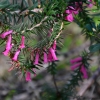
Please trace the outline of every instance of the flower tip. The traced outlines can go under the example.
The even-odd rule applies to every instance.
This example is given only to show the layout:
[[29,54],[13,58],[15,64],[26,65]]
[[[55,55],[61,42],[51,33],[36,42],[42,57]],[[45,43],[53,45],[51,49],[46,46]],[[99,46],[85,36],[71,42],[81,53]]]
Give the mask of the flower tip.
[[83,78],[87,79],[88,78],[88,74],[86,69],[84,65],[83,64],[80,70],[82,73],[83,74]]
[[74,20],[73,16],[74,15],[70,14],[66,16],[65,19],[66,20],[70,22],[73,22]]
[[5,37],[13,32],[13,30],[8,30],[10,31],[7,31],[1,34],[0,35],[1,38],[5,38]]
[[9,54],[9,50],[5,50],[3,53],[2,51],[3,55],[8,56]]
[[32,80],[31,79],[27,79],[26,77],[26,81],[28,82]]
[[14,61],[18,61],[18,56],[20,52],[20,50],[17,50],[15,53],[14,57],[11,59]]
[[34,65],[37,65],[39,62],[39,53],[37,51],[34,63]]
[[82,57],[78,57],[74,59],[72,59],[71,58],[70,63],[73,64],[77,62],[81,62],[82,61]]
[[25,47],[25,45],[20,45],[19,47],[20,49],[24,49]]
[[25,77],[26,81],[31,81],[31,73],[30,72],[26,72],[26,79]]

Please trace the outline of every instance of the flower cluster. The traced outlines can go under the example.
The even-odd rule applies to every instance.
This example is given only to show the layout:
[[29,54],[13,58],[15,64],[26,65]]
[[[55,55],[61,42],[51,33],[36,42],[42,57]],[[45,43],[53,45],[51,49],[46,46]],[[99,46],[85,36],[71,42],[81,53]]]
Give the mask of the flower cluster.
[[[38,65],[41,58],[42,56],[43,58],[43,62],[46,63],[58,60],[58,59],[56,55],[56,40],[55,40],[50,48],[48,49],[45,48],[43,51],[43,55],[40,55],[40,50],[38,49],[35,50],[31,49],[34,51],[33,54],[34,52],[33,56],[34,54],[32,61],[33,59],[33,65]],[[9,55],[11,52],[11,50],[14,45],[12,42],[14,42],[12,40],[12,36],[13,30],[9,30],[5,32],[1,34],[0,33],[0,38],[5,39],[7,38],[6,42],[6,46],[4,52],[3,50],[3,54],[6,56],[10,56]],[[18,57],[21,51],[21,49],[24,49],[25,47],[25,36],[21,36],[21,41],[18,47],[18,48],[14,54],[11,58],[12,60],[15,64],[14,65],[18,65],[16,67],[18,68],[19,65],[21,65],[16,63],[19,62]],[[25,69],[26,81],[30,81],[31,79],[31,73]],[[8,70],[10,71],[14,69],[14,67],[12,64],[12,67]],[[36,72],[35,69],[32,69],[34,73]],[[32,56],[31,53],[30,55]],[[36,75],[35,73],[34,75]]]
[[[12,36],[13,30],[10,30],[5,32],[1,34],[0,33],[0,38],[5,39],[7,37],[6,45],[5,50],[4,52],[3,50],[3,54],[6,56],[8,56],[14,44],[12,42]],[[21,49],[25,48],[25,43],[24,45],[25,40],[25,36],[22,36],[21,38],[21,42],[19,46],[12,59],[14,61],[18,61],[18,56],[21,50]]]
[[75,69],[79,68],[81,73],[83,74],[83,78],[88,78],[87,70],[85,66],[82,62],[83,58],[81,57],[77,57],[77,58],[70,60],[71,64],[74,64],[71,66],[71,70],[75,70]]
[[[44,49],[43,56],[44,63],[46,63],[58,60],[57,56],[56,55],[56,41],[54,41],[52,46],[47,50],[47,53]],[[35,56],[34,65],[37,65],[39,63],[40,53],[39,55],[39,51],[38,49]]]
[[75,15],[79,13],[79,11],[81,11],[82,2],[75,2],[75,5],[74,3],[75,6],[68,6],[66,10],[66,14],[69,14],[65,17],[65,21],[66,20],[70,22],[73,22],[74,19],[73,14]]

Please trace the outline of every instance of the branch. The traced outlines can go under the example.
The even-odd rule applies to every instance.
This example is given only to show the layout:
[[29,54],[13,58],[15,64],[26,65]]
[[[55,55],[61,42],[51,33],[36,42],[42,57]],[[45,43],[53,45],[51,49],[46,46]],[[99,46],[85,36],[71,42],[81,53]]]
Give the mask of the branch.
[[[24,14],[28,14],[29,11],[36,12],[36,13],[44,11],[43,10],[43,8],[38,8],[40,9],[36,8],[32,10],[26,10],[22,12],[19,10],[11,12],[9,13],[14,14],[16,13],[21,15]],[[9,12],[9,9],[8,10]]]
[[[45,16],[47,17],[44,17],[44,19],[42,19],[40,23],[37,24],[31,28],[27,29],[29,31],[33,30],[34,28],[38,27],[43,24],[43,22],[49,17]],[[23,33],[27,30],[23,30],[22,33]]]
[[63,30],[64,23],[62,22],[61,24],[60,31],[57,36],[56,36],[54,40],[56,40],[58,37],[59,39],[59,37],[62,32],[62,28]]

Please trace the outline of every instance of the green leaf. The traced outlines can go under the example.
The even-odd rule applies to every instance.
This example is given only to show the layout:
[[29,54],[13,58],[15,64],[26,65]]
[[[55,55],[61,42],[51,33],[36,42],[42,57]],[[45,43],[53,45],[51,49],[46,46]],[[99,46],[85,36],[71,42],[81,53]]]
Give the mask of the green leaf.
[[96,43],[98,44],[91,45],[89,48],[90,52],[95,52],[99,50],[100,50],[100,43]]

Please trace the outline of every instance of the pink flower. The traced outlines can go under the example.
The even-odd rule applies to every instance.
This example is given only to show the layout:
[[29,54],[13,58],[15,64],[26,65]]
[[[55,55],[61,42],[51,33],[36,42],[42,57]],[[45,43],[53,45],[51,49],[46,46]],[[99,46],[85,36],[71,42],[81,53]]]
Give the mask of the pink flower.
[[48,61],[47,54],[48,53],[44,52],[44,63],[47,63]]
[[76,8],[75,8],[71,6],[68,6],[68,10],[65,12],[68,14],[73,14],[71,13],[78,14],[79,12],[78,4]]
[[21,43],[19,47],[20,48],[22,49],[25,48],[25,43],[24,45],[25,41],[25,36],[22,36],[21,41]]
[[55,52],[56,52],[56,39],[53,43],[52,47],[50,49],[49,47],[48,57],[48,61],[51,62],[57,60],[58,60],[58,59]]
[[78,57],[70,61],[72,65],[73,64],[75,64],[71,66],[71,70],[74,70],[79,67],[80,71],[83,75],[83,78],[88,78],[87,70],[86,69],[84,65],[83,63],[82,65],[82,57]]
[[71,70],[75,70],[77,68],[83,63],[81,62],[79,63],[77,63],[71,66]]
[[31,73],[27,71],[26,74],[26,81],[30,81],[31,79]]
[[55,50],[51,47],[49,50],[53,59],[53,61],[58,60],[58,59],[55,53]]
[[37,51],[34,63],[34,65],[37,65],[39,61],[39,53]]
[[6,47],[4,52],[2,53],[6,56],[8,56],[9,53],[12,47],[11,40],[12,42],[12,37],[13,36],[9,35],[6,43]]
[[66,20],[70,22],[73,22],[74,19],[72,14],[70,14],[66,16],[65,19]]
[[15,53],[14,57],[11,59],[14,61],[18,61],[18,56],[20,52],[19,48]]
[[71,64],[75,64],[73,63],[78,62],[82,61],[82,57],[77,57],[77,58],[70,60]]
[[68,14],[65,18],[65,20],[70,21],[68,22],[73,22],[74,19],[73,14],[75,15],[79,13],[79,11],[81,11],[80,5],[82,5],[82,2],[75,2],[74,5],[76,6],[72,7],[74,6],[68,6],[66,12]]
[[5,38],[5,37],[13,32],[13,30],[8,30],[10,31],[7,31],[1,34],[0,35],[1,38]]
[[48,52],[48,61],[51,62],[53,61],[53,56],[52,58],[51,52]]
[[11,46],[12,37],[13,36],[9,35],[6,43],[6,49],[9,50],[11,49],[12,45]]
[[83,78],[88,78],[88,76],[86,68],[85,69],[84,65],[82,65],[80,71],[82,72],[83,76]]
[[[26,76],[25,74],[26,78],[25,76],[26,80],[27,81],[31,81],[31,73],[28,71],[26,71]],[[33,75],[36,76],[36,70],[34,68],[32,69],[35,74]]]
[[67,9],[66,12],[67,14],[71,14],[72,12],[72,10]]
[[2,53],[6,56],[8,56],[10,51],[11,50],[7,50],[7,49],[3,52]]

